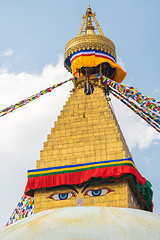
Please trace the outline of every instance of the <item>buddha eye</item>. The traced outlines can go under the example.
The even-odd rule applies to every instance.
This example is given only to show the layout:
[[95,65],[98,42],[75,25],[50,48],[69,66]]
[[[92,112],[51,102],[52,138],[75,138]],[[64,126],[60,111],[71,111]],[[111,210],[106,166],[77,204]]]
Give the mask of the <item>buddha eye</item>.
[[90,190],[85,193],[84,196],[88,195],[89,196],[95,197],[98,196],[102,196],[107,194],[112,191],[106,188],[103,189],[100,189]]
[[64,200],[69,199],[76,196],[75,195],[75,194],[71,192],[67,193],[61,193],[57,194],[53,194],[48,198],[55,200]]

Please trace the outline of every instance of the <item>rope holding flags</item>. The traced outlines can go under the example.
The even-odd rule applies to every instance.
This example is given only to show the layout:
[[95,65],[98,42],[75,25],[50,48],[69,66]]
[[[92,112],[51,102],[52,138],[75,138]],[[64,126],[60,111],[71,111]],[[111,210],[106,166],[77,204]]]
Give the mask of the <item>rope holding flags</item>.
[[110,92],[118,99],[122,102],[137,114],[149,124],[159,132],[160,132],[160,101],[153,98],[151,98],[145,95],[140,92],[135,88],[126,86],[118,83],[102,75],[98,74],[97,73],[97,78],[101,79],[102,82],[107,84],[109,87]]
[[[160,132],[160,100],[155,99],[147,96],[138,91],[136,88],[126,86],[122,84],[120,84],[104,76],[97,73],[96,77],[100,79],[103,83],[106,83],[106,90],[108,95],[110,91],[117,99],[118,99],[131,109],[143,119],[159,132]],[[11,112],[12,112],[18,108],[23,106],[29,103],[43,95],[64,84],[72,80],[76,80],[76,76],[75,78],[72,78],[48,88],[47,88],[32,96],[6,108],[0,111],[0,117],[2,117]],[[85,87],[84,92],[87,96],[93,93],[94,89],[93,85],[91,84],[89,80],[89,76],[85,76]]]
[[18,102],[18,103],[15,104],[2,110],[0,110],[0,117],[2,117],[11,112],[12,112],[18,108],[19,108],[31,102],[36,99],[37,99],[41,96],[52,91],[54,89],[74,79],[75,78],[70,78],[72,79],[69,79],[63,82],[56,84],[51,87],[45,89],[36,94],[35,94],[30,97],[28,97],[28,98]]

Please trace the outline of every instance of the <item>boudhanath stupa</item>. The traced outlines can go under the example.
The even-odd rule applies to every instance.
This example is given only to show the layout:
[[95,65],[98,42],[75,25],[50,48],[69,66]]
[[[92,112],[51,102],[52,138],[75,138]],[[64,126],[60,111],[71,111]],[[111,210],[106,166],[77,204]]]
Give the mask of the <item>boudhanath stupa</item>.
[[[44,143],[44,148],[40,152],[40,159],[36,164],[36,169],[28,170],[28,180],[25,188],[25,192],[15,212],[9,222],[8,226],[0,230],[0,239],[14,240],[15,239],[32,239],[36,240],[47,239],[98,239],[117,240],[122,239],[160,240],[160,215],[153,213],[152,191],[150,182],[143,177],[136,167],[136,159],[133,159],[117,120],[113,107],[111,106],[110,87],[116,84],[121,84],[125,77],[126,73],[117,62],[116,50],[114,44],[109,38],[105,37],[96,17],[89,6],[83,18],[82,25],[77,36],[70,40],[65,46],[64,65],[68,71],[72,73],[73,77],[72,79],[74,86],[71,94],[55,124],[47,138],[47,142]],[[98,34],[95,33],[95,25],[98,30]],[[16,213],[18,217],[15,223]]]

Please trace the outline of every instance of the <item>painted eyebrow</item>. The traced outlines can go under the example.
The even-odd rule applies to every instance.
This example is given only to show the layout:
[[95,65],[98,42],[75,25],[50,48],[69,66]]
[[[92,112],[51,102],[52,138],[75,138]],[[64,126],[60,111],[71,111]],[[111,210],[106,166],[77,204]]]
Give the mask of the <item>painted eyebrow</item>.
[[92,185],[94,184],[89,184],[85,186],[81,192],[82,193],[91,185]]
[[[82,193],[90,186],[95,185],[95,183],[89,183],[91,184],[86,185],[81,192]],[[112,190],[107,187],[107,189],[111,190],[109,191],[115,191],[113,190]]]
[[78,194],[79,193],[78,190],[73,187],[69,185],[66,185],[66,187],[68,187],[74,191]]
[[79,192],[73,187],[69,185],[64,185],[66,186],[58,186],[52,189],[53,191],[56,190],[58,189],[56,188],[61,188],[66,187],[64,188],[69,188],[74,191],[78,194]]

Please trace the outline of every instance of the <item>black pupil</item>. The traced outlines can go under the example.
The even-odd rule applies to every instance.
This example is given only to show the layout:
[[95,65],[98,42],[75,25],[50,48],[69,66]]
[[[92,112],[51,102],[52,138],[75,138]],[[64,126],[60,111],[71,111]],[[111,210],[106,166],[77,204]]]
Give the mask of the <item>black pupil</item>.
[[101,194],[101,190],[99,189],[97,190],[93,190],[92,192],[93,196],[100,196]]
[[60,195],[59,193],[59,198],[60,200],[64,200],[68,198],[68,193],[61,193]]

